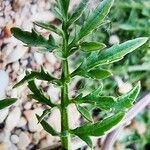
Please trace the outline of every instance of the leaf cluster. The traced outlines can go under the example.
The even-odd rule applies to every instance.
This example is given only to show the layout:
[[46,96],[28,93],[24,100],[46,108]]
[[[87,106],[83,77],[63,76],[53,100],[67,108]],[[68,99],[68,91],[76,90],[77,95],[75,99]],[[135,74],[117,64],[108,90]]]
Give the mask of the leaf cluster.
[[[57,44],[57,43],[50,33],[49,39],[47,39],[43,36],[34,30],[31,32],[24,31],[18,28],[12,28],[11,30],[13,35],[24,43],[30,47],[34,46],[46,49],[50,52],[59,51],[63,57],[62,61],[66,61],[70,56],[75,54],[78,51],[83,51],[88,54],[77,68],[72,72],[67,73],[62,71],[62,77],[58,79],[54,77],[44,70],[43,68],[39,71],[32,71],[25,76],[21,81],[17,83],[14,87],[17,87],[27,82],[29,88],[32,93],[28,96],[34,99],[40,103],[48,106],[48,109],[45,110],[41,116],[36,115],[39,122],[47,132],[54,136],[58,136],[63,137],[64,133],[58,132],[45,121],[45,116],[51,113],[54,108],[58,109],[62,112],[62,105],[58,104],[53,104],[50,98],[47,97],[42,90],[37,87],[35,83],[35,79],[47,81],[52,84],[54,84],[61,87],[70,83],[71,79],[77,76],[88,78],[92,80],[99,79],[103,79],[108,77],[112,75],[111,71],[103,68],[103,64],[111,64],[120,60],[126,55],[131,52],[143,45],[147,41],[146,37],[139,38],[127,41],[121,44],[115,45],[107,49],[105,44],[98,41],[88,41],[84,40],[84,38],[94,32],[97,28],[101,26],[110,10],[115,0],[103,0],[89,16],[84,22],[84,23],[72,38],[71,34],[69,29],[76,24],[76,22],[82,15],[86,8],[88,4],[88,0],[81,0],[81,3],[75,8],[73,12],[69,13],[68,10],[70,2],[69,0],[57,0],[57,6],[55,10],[59,18],[62,22],[61,26],[59,27],[48,23],[36,22],[34,24],[47,30],[55,33],[62,38],[61,43]],[[84,97],[82,93],[74,98],[70,98],[66,99],[65,107],[67,107],[71,104],[74,103],[81,115],[85,118],[86,122],[85,124],[81,126],[74,129],[69,129],[65,132],[77,136],[88,144],[88,146],[92,148],[91,136],[101,136],[105,134],[115,126],[122,120],[125,115],[126,111],[132,106],[136,99],[140,91],[140,84],[137,84],[130,92],[125,95],[117,97],[107,96],[102,96],[102,88],[100,87],[90,92],[90,93]],[[87,105],[93,106],[92,109],[99,108],[109,114],[107,117],[100,121],[94,122],[92,118],[91,111],[85,107]]]

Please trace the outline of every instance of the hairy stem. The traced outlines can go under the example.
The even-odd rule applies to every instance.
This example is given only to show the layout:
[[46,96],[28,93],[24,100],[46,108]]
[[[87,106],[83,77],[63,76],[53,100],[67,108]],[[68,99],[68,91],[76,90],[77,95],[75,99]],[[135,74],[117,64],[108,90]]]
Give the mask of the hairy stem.
[[[62,138],[61,136],[62,148],[64,150],[69,150],[70,148],[70,135],[68,131],[69,131],[68,117],[68,113],[67,108],[69,102],[68,91],[68,78],[69,74],[68,63],[67,57],[65,60],[62,60],[62,74],[61,78],[62,82],[61,93],[61,126]],[[67,56],[68,48],[68,35],[67,28],[64,22],[63,28],[64,36],[65,34],[63,41],[63,52],[65,56]]]

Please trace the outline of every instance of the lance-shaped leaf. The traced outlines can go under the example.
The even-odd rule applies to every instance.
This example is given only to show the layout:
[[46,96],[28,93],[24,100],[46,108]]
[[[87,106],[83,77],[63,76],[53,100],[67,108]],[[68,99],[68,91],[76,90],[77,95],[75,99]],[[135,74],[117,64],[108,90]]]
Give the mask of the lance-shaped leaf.
[[15,88],[19,86],[20,86],[25,83],[33,80],[36,79],[47,81],[50,82],[58,80],[57,79],[51,76],[48,72],[44,71],[44,70],[42,67],[40,72],[36,71],[31,71],[31,73],[27,72],[26,76],[20,81],[16,84],[15,84],[13,88]]
[[125,114],[124,112],[118,112],[120,113],[116,113],[116,114],[101,121],[99,121],[93,124],[92,123],[88,123],[82,126],[70,131],[71,133],[76,135],[79,136],[77,135],[93,136],[101,136],[103,135],[108,131],[118,124],[123,118]]
[[[51,126],[44,120],[43,119],[40,123],[44,129],[46,131],[50,134],[54,136],[59,136],[59,133],[55,130],[54,130],[52,126]],[[37,114],[36,116],[38,120],[38,122],[40,118]]]
[[93,144],[91,138],[89,136],[81,135],[83,134],[77,136],[84,141],[91,149],[93,148]]
[[42,35],[39,34],[34,30],[32,28],[32,32],[24,31],[19,28],[13,27],[15,28],[11,28],[11,33],[12,31],[13,36],[21,41],[26,44],[26,46],[30,47],[34,46],[32,47],[39,47],[44,48],[49,50],[47,51],[51,51],[56,48],[56,45],[52,45],[54,44],[50,42],[52,41],[50,40],[45,39]]
[[140,92],[140,91],[141,86],[139,82],[130,92],[125,95],[121,96],[117,98],[117,102],[112,105],[114,106],[112,106],[115,111],[119,111],[129,109],[133,104],[137,98]]
[[69,6],[70,0],[57,0],[58,5],[60,10],[64,17],[67,17],[68,10]]
[[33,94],[29,94],[28,97],[36,100],[41,103],[52,107],[56,106],[56,105],[52,103],[50,99],[46,97],[41,89],[37,88],[37,87],[34,81],[30,81],[29,83],[28,81],[28,85],[29,89],[33,92]]
[[34,24],[42,28],[53,32],[59,35],[62,35],[62,31],[60,29],[53,25],[48,23],[46,23],[35,21],[37,22],[33,22]]
[[87,78],[98,79],[104,79],[112,75],[113,74],[109,71],[105,69],[95,68],[97,69],[93,69],[87,72],[84,70],[84,73],[83,71],[77,72],[73,72],[75,73],[71,74],[72,77],[76,75],[82,76]]
[[90,110],[88,110],[82,106],[81,106],[78,104],[76,104],[77,109],[84,118],[91,122],[93,122],[93,119],[91,113],[88,111]]
[[95,107],[99,108],[103,110],[110,111],[112,111],[113,107],[113,104],[114,106],[116,102],[116,98],[111,96],[100,96],[102,88],[101,90],[101,87],[97,89],[92,91],[92,92],[83,97],[81,96],[77,96],[74,101],[74,103],[79,104],[80,104],[84,103],[93,105],[93,107]]
[[80,49],[86,52],[90,52],[103,49],[107,46],[106,45],[102,43],[94,42],[84,42],[80,44]]
[[79,74],[84,71],[87,70],[85,71],[91,70],[91,69],[100,65],[107,64],[119,61],[120,60],[127,54],[130,53],[144,44],[149,39],[145,37],[141,37],[143,38],[138,38],[131,40],[128,41],[121,44],[118,44],[111,47],[107,49],[105,49],[99,52],[99,53],[94,52],[93,51],[89,57],[84,59],[84,60],[78,68],[74,71],[76,75],[77,75],[79,71]]
[[68,22],[67,23],[68,27],[69,26],[75,22],[77,20],[78,20],[83,13],[87,5],[89,0],[81,0],[80,4],[78,5],[76,9],[75,9],[70,17]]
[[42,114],[40,117],[39,115],[38,122],[39,123],[43,120],[45,116],[49,115],[52,111],[51,109],[45,109]]
[[1,100],[0,101],[0,110],[5,108],[6,107],[10,106],[11,105],[17,101],[17,99],[13,98],[9,98]]
[[87,35],[92,31],[100,26],[106,16],[109,12],[111,7],[113,4],[114,0],[103,0],[99,5],[94,11],[88,18],[85,22],[85,23],[79,32],[75,40],[76,43],[78,41]]

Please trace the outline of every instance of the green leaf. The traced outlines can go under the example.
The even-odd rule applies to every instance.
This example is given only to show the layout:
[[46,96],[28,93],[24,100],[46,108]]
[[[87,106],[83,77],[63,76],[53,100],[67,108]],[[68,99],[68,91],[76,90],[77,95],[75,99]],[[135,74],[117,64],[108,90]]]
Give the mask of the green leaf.
[[84,42],[80,44],[81,51],[82,50],[86,52],[89,52],[103,49],[107,46],[106,45],[102,43],[94,42]]
[[89,112],[90,111],[81,106],[77,104],[76,106],[78,111],[79,111],[84,118],[91,122],[93,122],[93,119],[91,113]]
[[92,52],[91,55],[87,58],[85,58],[83,62],[81,64],[72,74],[75,72],[76,75],[80,74],[80,73],[85,71],[86,70],[91,70],[91,69],[100,65],[107,64],[111,63],[116,62],[122,59],[126,54],[130,53],[144,44],[148,39],[149,38],[141,37],[143,38],[138,38],[131,40],[128,41],[121,44],[118,44],[113,46],[109,48],[99,52],[100,53]]
[[92,96],[92,97],[89,95],[86,96],[81,99],[82,104],[83,103],[87,103],[91,104],[96,107],[101,109],[102,110],[111,111],[113,107],[113,105],[116,101],[115,97],[109,96],[102,96],[96,97]]
[[[55,136],[59,136],[59,133],[55,130],[54,130],[52,126],[51,126],[44,120],[43,119],[40,123],[44,129],[46,131],[52,135]],[[38,122],[40,118],[37,114],[36,116],[38,120]]]
[[128,109],[132,106],[133,106],[133,104],[137,98],[140,92],[141,86],[139,82],[130,92],[125,95],[121,96],[117,98],[117,102],[112,105],[114,106],[112,106],[114,110],[119,111],[120,111],[123,110],[121,111]]
[[62,35],[62,31],[60,29],[53,25],[52,24],[40,22],[36,21],[37,22],[33,22],[34,24],[40,27],[53,32],[59,35]]
[[11,28],[11,31],[14,37],[18,39],[24,43],[28,45],[26,46],[33,47],[31,46],[38,47],[42,47],[46,49],[48,49],[48,51],[51,51],[56,48],[56,45],[52,45],[52,42],[51,44],[50,40],[45,39],[42,35],[39,35],[36,31],[32,29],[32,32],[30,32],[24,31],[19,28],[13,27],[15,28]]
[[91,138],[87,136],[83,135],[78,135],[78,137],[84,141],[91,149],[93,148],[93,144]]
[[100,95],[102,91],[102,87],[98,87],[100,88],[94,90],[90,93],[83,97],[81,94],[81,96],[77,96],[74,101],[74,103],[78,104],[82,104],[84,103],[93,105],[93,107],[96,107],[101,109],[102,110],[108,111],[112,111],[113,107],[113,104],[114,106],[116,102],[116,98],[111,96],[100,96]]
[[[98,69],[100,68],[96,69],[93,69],[87,72],[86,71],[82,72],[79,73],[78,71],[78,74],[76,75],[78,75],[89,78],[98,79],[104,79],[112,75],[110,71],[103,69]],[[74,73],[73,77],[75,75]]]
[[110,9],[113,4],[114,0],[103,0],[100,4],[88,18],[85,22],[85,23],[79,32],[75,40],[76,43],[78,41],[87,35],[95,29],[99,27],[105,18],[108,13],[109,13]]
[[61,12],[66,19],[68,11],[70,0],[57,0],[58,5]]
[[27,73],[27,75],[20,81],[16,84],[15,84],[13,88],[15,88],[19,86],[20,86],[25,83],[33,80],[36,79],[42,80],[50,82],[52,81],[56,81],[57,79],[53,77],[47,72],[46,73],[42,67],[40,72],[36,71],[31,71],[31,73]]
[[52,112],[52,110],[50,109],[45,109],[42,114],[43,115],[39,116],[38,121],[39,124],[44,118],[46,116]]
[[78,6],[73,12],[69,19],[68,23],[66,24],[69,26],[79,19],[80,17],[83,13],[87,5],[89,0],[81,0],[80,4]]
[[29,81],[28,84],[29,89],[33,92],[33,94],[29,94],[28,97],[36,100],[41,103],[52,107],[57,106],[51,102],[51,100],[44,95],[42,90],[38,88],[37,87],[34,81]]
[[0,101],[0,110],[5,108],[6,107],[10,106],[11,105],[17,101],[17,99],[13,98],[9,98],[1,100]]
[[92,123],[88,123],[82,126],[77,128],[70,131],[71,133],[76,135],[79,136],[77,135],[92,136],[101,136],[103,135],[119,123],[123,118],[125,114],[126,113],[120,112],[116,114],[101,121],[99,121],[93,124]]

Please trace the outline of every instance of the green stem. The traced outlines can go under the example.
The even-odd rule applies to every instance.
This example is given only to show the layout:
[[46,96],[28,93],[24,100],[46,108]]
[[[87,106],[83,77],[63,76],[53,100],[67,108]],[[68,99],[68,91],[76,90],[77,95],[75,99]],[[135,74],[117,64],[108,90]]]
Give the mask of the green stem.
[[[69,150],[70,148],[70,138],[69,129],[68,118],[68,114],[67,107],[69,103],[68,90],[68,78],[69,74],[68,63],[67,57],[66,59],[62,61],[62,74],[61,79],[62,83],[61,92],[61,128],[62,138],[61,136],[62,148],[64,150]],[[65,26],[63,26],[63,29],[65,37],[64,36],[63,43],[63,49],[65,56],[67,56],[68,48],[68,35],[67,30]]]

